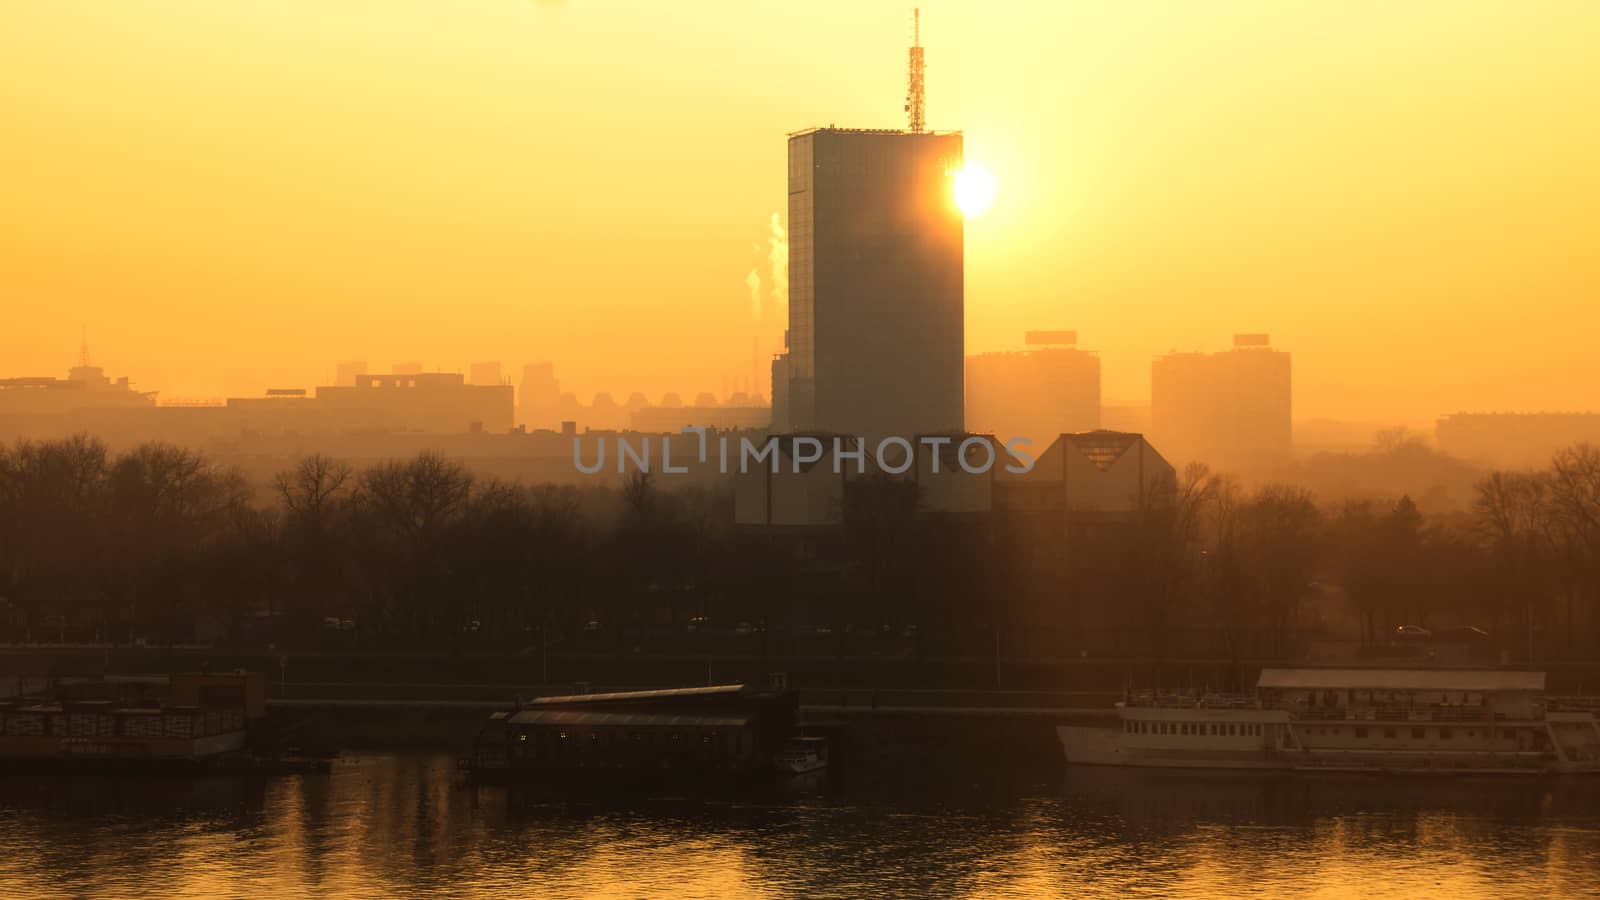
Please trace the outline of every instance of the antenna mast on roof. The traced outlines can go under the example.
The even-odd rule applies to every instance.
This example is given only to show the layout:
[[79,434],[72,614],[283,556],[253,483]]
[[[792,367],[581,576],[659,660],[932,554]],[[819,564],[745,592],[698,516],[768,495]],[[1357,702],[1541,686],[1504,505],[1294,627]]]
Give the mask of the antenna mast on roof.
[[909,68],[908,91],[905,109],[909,116],[909,131],[913,133],[921,133],[925,131],[925,68],[923,48],[920,44],[920,8],[913,8],[913,44],[909,49]]

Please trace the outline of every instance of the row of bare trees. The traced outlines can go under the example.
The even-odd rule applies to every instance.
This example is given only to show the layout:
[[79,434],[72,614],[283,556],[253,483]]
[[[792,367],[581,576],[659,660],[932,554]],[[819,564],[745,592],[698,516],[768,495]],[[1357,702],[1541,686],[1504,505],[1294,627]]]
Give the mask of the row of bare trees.
[[304,458],[254,495],[242,478],[191,451],[154,443],[115,455],[89,437],[0,447],[0,597],[11,637],[61,640],[69,630],[121,641],[143,628],[166,640],[192,635],[201,621],[228,622],[238,634],[254,621],[272,636],[353,622],[363,639],[435,645],[475,632],[533,644],[556,632],[596,631],[615,648],[636,646],[647,629],[680,634],[689,617],[715,607],[723,619],[775,625],[801,606],[807,619],[879,633],[916,634],[920,653],[931,638],[935,652],[1243,657],[1290,656],[1314,635],[1386,641],[1398,624],[1479,626],[1519,651],[1583,656],[1600,650],[1600,451],[1583,445],[1562,452],[1540,472],[1493,472],[1480,483],[1472,510],[1427,517],[1407,498],[1321,504],[1303,488],[1281,484],[1249,489],[1197,465],[1164,487],[1136,518],[1085,529],[1024,518],[921,515],[914,487],[890,480],[863,482],[846,496],[842,529],[802,544],[735,529],[729,489],[663,490],[646,475],[614,488],[523,486],[480,478],[436,453],[360,468],[321,455]]
[[[1275,483],[1246,491],[1229,478],[1194,465],[1152,505],[1126,539],[1136,542],[1144,571],[1127,570],[1144,614],[1145,633],[1156,656],[1181,655],[1169,636],[1187,625],[1211,636],[1210,651],[1230,655],[1290,656],[1308,636],[1350,637],[1352,630],[1369,644],[1391,640],[1398,625],[1475,627],[1492,633],[1499,645],[1522,655],[1591,655],[1600,650],[1600,449],[1582,444],[1562,451],[1541,471],[1492,471],[1477,484],[1472,509],[1425,517],[1410,498],[1349,500],[1325,507],[1303,488]],[[1356,627],[1341,631],[1335,618],[1353,615]]]
[[185,449],[152,443],[115,456],[96,440],[77,437],[64,441],[24,442],[0,450],[0,592],[14,636],[27,640],[64,639],[67,633],[107,640],[131,639],[142,630],[158,640],[191,638],[199,621],[263,621],[269,635],[291,621],[305,627],[359,618],[364,627],[394,635],[426,637],[498,616],[504,626],[529,622],[535,605],[577,596],[592,554],[577,491],[476,480],[460,466],[433,453],[359,470],[327,457],[313,456],[273,479],[272,502],[258,502],[239,475]]
[[[1542,621],[1560,626],[1566,651],[1575,651],[1582,645],[1600,644],[1600,449],[1581,444],[1557,453],[1548,467],[1532,472],[1494,472],[1480,483],[1474,507],[1474,522],[1486,553],[1492,561],[1498,590],[1518,593],[1524,600],[1524,614],[1533,628]],[[1586,612],[1588,621],[1587,635],[1580,619]]]

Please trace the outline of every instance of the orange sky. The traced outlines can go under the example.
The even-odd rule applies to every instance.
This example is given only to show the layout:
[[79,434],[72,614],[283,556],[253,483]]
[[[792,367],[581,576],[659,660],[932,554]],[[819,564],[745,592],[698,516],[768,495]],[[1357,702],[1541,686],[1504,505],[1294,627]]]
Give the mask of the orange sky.
[[[0,19],[0,375],[64,373],[86,323],[95,361],[167,396],[208,396],[325,382],[338,359],[417,360],[451,371],[477,360],[554,361],[566,389],[697,393],[750,372],[749,271],[765,279],[767,219],[784,205],[784,133],[811,125],[900,126],[908,11],[902,4],[475,0],[8,0]],[[1297,416],[1422,421],[1455,409],[1600,408],[1600,302],[1600,2],[1336,1],[923,4],[930,126],[966,129],[968,158],[985,161],[1000,180],[997,207],[968,224],[968,351],[1016,347],[1025,328],[1072,328],[1103,357],[1107,403],[1145,403],[1150,356],[1171,349],[1222,349],[1234,331],[1266,331],[1295,355]]]

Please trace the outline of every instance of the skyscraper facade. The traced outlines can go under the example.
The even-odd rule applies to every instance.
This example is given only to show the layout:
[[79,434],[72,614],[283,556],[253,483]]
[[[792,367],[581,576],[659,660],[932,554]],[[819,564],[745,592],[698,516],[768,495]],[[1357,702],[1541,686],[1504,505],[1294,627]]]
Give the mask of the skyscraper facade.
[[953,177],[963,163],[961,134],[824,128],[792,134],[788,144],[789,286],[788,424],[791,428],[871,436],[910,435],[962,430],[964,325],[963,219],[952,192]]

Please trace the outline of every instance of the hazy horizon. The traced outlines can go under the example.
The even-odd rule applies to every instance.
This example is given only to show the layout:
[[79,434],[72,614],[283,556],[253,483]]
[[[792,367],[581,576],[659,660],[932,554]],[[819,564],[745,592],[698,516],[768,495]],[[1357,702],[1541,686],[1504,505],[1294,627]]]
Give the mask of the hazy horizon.
[[[552,361],[565,391],[694,395],[751,375],[751,272],[771,313],[770,217],[784,209],[785,132],[816,125],[901,127],[908,8],[827,2],[785,12],[730,3],[651,5],[480,0],[469,4],[102,4],[63,1],[13,3],[0,36],[0,116],[12,125],[0,151],[0,289],[10,325],[0,337],[0,376],[65,374],[86,325],[94,363],[169,397],[241,395],[328,383],[339,360],[418,361],[445,372],[496,359],[514,382],[523,362]],[[965,130],[967,158],[992,168],[1000,186],[993,210],[967,223],[967,353],[1020,348],[1025,329],[1071,328],[1102,358],[1106,405],[1147,404],[1150,358],[1174,349],[1226,350],[1233,332],[1266,332],[1295,358],[1295,419],[1422,423],[1455,410],[1593,410],[1600,367],[1590,351],[1600,273],[1600,69],[1592,59],[1600,6],[1575,1],[1472,9],[1435,0],[1393,8],[1216,2],[1190,8],[921,5],[931,127]],[[766,321],[758,390],[782,327]]]

